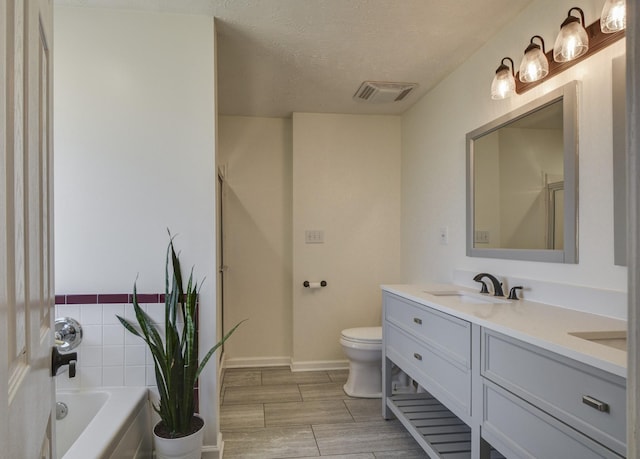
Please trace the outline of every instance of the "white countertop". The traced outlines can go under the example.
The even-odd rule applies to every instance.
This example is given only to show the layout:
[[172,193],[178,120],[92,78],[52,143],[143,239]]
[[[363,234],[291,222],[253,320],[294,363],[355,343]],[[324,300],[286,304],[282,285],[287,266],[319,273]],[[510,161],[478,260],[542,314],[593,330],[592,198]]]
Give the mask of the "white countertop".
[[[570,332],[627,331],[626,321],[525,300],[508,300],[504,298],[496,298],[491,295],[479,295],[478,291],[455,285],[435,284],[423,285],[382,285],[383,290],[490,329],[625,378],[627,374],[627,352],[570,335]],[[434,295],[427,292],[445,292],[448,291],[460,291],[469,292],[473,298],[483,298],[489,301],[500,301],[496,303],[469,303],[459,296]]]

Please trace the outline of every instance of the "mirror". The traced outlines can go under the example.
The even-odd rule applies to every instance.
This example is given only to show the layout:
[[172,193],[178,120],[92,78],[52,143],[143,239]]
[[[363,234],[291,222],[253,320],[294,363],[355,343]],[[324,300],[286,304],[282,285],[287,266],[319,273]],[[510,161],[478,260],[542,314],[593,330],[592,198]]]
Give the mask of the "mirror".
[[572,82],[527,105],[467,134],[467,256],[565,263],[577,263],[577,206],[578,140],[577,117],[577,82]]

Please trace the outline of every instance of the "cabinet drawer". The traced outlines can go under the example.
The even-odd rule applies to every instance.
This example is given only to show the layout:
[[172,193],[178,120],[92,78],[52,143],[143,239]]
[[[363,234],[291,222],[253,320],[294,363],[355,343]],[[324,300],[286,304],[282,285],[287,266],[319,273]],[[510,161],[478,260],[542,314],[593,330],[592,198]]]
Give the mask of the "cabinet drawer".
[[387,293],[385,299],[385,319],[400,328],[409,332],[419,339],[466,368],[470,368],[470,348],[471,330],[470,323],[466,321],[430,308]]
[[594,459],[609,458],[621,458],[618,455],[569,427],[504,390],[489,383],[485,383],[483,387],[484,407],[483,413],[482,436],[503,454],[508,457],[531,458]]
[[423,387],[461,418],[467,418],[470,414],[471,384],[471,375],[470,370],[456,362],[453,362],[426,344],[417,340],[406,332],[387,322],[385,326],[385,350],[386,356],[406,372]]
[[[482,375],[553,416],[620,454],[625,455],[626,431],[626,384],[624,379],[559,355],[494,332],[482,329]],[[598,410],[598,402],[605,404],[600,406],[604,411]]]

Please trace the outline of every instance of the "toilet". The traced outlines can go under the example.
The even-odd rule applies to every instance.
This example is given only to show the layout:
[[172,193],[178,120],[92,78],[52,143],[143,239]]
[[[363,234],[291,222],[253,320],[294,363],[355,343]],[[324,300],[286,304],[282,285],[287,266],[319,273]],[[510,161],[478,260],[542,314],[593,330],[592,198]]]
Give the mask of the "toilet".
[[381,398],[382,377],[381,373],[382,361],[382,327],[363,327],[346,329],[341,332],[340,343],[346,356],[349,360],[349,374],[347,382],[343,387],[346,394],[352,397],[367,398]]

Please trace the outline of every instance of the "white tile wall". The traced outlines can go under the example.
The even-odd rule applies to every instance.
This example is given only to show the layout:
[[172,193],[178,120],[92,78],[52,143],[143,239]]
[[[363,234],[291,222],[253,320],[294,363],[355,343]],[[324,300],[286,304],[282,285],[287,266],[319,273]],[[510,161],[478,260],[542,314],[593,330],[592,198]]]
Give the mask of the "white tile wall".
[[[76,378],[69,379],[67,371],[56,378],[57,387],[62,388],[88,388],[106,386],[155,386],[155,375],[152,357],[143,341],[125,330],[116,317],[120,315],[136,323],[132,304],[89,304],[85,305],[56,305],[56,318],[71,317],[79,321],[83,329],[83,340],[79,347],[75,350],[78,354]],[[140,305],[157,322],[164,322],[164,303]]]

